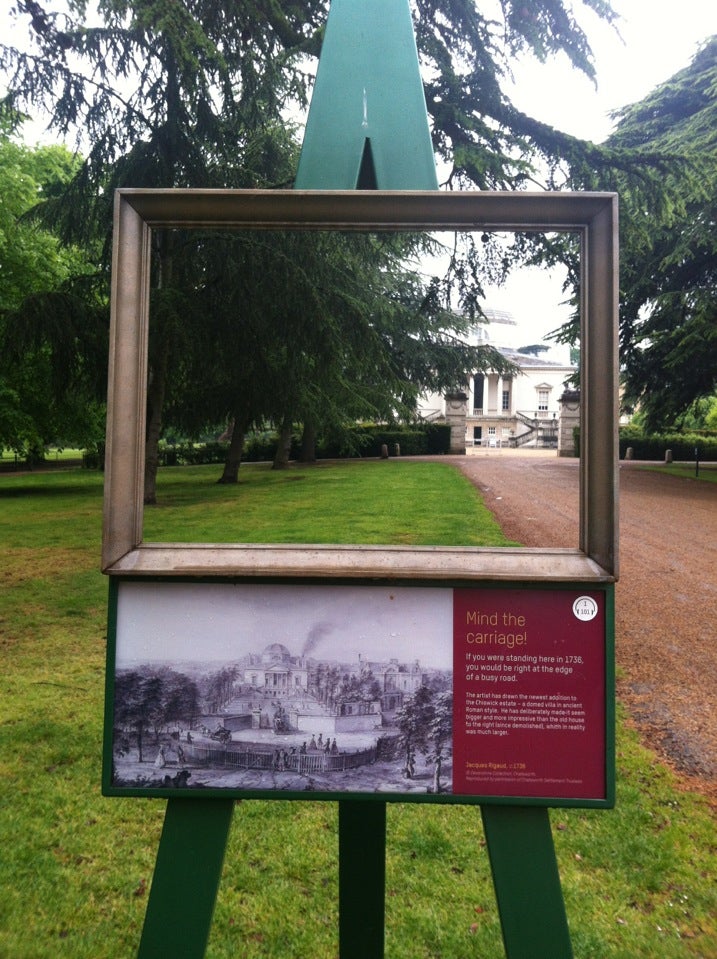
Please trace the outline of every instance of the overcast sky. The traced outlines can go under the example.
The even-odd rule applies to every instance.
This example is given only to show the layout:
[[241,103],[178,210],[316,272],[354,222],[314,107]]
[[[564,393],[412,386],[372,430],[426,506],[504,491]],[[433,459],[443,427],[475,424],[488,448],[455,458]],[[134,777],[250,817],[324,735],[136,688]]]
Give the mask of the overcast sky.
[[616,30],[589,13],[579,15],[594,52],[598,86],[569,67],[566,57],[556,58],[544,65],[527,60],[517,65],[515,72],[516,84],[511,94],[518,108],[569,133],[598,142],[611,132],[610,112],[642,99],[655,87],[689,64],[702,42],[717,32],[717,4],[707,0],[613,0],[613,7],[621,16]]
[[370,660],[385,661],[395,657],[401,662],[420,660],[422,667],[452,669],[452,590],[436,588],[337,587],[128,582],[120,584],[117,624],[117,667],[125,668],[149,661],[179,662],[183,661],[224,662],[237,659],[250,652],[259,654],[270,643],[282,643],[293,656],[307,655],[346,663],[357,662],[359,654]]
[[[515,86],[508,91],[517,108],[565,132],[596,142],[604,140],[614,128],[609,113],[641,100],[657,86],[688,65],[701,43],[717,32],[717,3],[711,0],[613,0],[613,8],[622,16],[616,31],[593,15],[580,13],[580,20],[587,32],[595,57],[597,85],[570,67],[566,57],[555,58],[545,65],[526,59],[515,67]],[[522,331],[539,339],[569,317],[567,308],[560,308],[562,273],[539,270],[523,271],[513,276],[504,288],[490,290],[487,306],[511,312]]]

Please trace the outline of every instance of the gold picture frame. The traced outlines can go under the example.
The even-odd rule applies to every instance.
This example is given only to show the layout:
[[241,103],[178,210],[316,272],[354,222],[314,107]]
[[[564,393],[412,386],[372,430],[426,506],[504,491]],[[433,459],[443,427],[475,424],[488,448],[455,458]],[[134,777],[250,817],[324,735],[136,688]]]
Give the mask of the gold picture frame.
[[[204,190],[198,189],[122,189],[115,196],[107,434],[102,570],[111,576],[227,578],[338,581],[402,581],[462,584],[490,581],[610,583],[617,578],[618,269],[617,196],[609,193],[560,193]],[[432,231],[445,230],[572,232],[579,236],[581,247],[581,409],[579,546],[574,549],[536,549],[504,548],[150,543],[143,540],[143,484],[151,241],[152,231],[158,228],[236,230]]]

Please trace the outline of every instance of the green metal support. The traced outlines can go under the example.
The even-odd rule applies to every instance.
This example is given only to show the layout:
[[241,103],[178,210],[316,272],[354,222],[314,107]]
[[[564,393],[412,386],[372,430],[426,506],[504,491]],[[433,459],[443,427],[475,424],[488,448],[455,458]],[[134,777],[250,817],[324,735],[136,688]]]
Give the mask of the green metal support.
[[138,959],[157,959],[164,956],[180,956],[184,959],[202,959],[205,953],[234,805],[233,800],[183,799],[168,799],[163,827],[138,955]]
[[438,185],[414,34],[408,0],[332,0],[295,183],[295,189],[345,190],[360,189],[403,190],[436,190]]
[[547,809],[539,807],[501,806],[483,806],[482,814],[507,959],[572,959],[573,955]]
[[[433,152],[408,0],[332,0],[294,189],[348,190],[359,189],[405,190],[435,190],[438,186]],[[340,801],[339,806],[339,951],[341,959],[380,959],[384,955],[386,803]]]
[[342,959],[376,959],[384,955],[386,804],[381,802],[340,801],[339,806],[339,954]]

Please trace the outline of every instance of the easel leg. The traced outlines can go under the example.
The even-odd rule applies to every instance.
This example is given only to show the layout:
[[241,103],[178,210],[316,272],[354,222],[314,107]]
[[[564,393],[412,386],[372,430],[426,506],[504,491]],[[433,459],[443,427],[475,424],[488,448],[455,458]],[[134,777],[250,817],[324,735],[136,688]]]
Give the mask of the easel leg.
[[386,806],[383,802],[339,801],[339,959],[382,959],[384,951]]
[[547,809],[536,807],[485,806],[481,809],[503,933],[507,959],[572,959],[573,955]]
[[138,959],[156,959],[160,956],[180,956],[184,959],[203,959],[206,947],[234,804],[232,800],[205,800],[192,799],[172,799],[168,801],[138,955]]

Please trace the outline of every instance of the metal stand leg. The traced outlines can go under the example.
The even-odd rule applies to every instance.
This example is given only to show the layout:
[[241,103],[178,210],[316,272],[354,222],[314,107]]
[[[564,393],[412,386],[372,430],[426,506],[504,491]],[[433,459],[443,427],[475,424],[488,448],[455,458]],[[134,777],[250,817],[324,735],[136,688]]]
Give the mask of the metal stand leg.
[[156,959],[161,956],[180,956],[184,959],[202,959],[205,953],[234,805],[233,800],[201,800],[191,799],[169,799],[137,959]]
[[513,959],[572,959],[573,955],[547,809],[536,807],[483,806],[482,814],[507,958]]
[[384,952],[386,804],[382,802],[339,801],[339,959],[382,959]]

